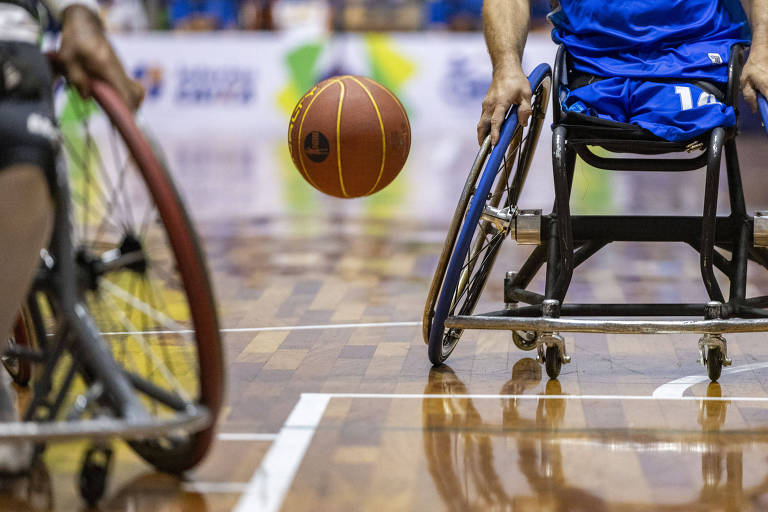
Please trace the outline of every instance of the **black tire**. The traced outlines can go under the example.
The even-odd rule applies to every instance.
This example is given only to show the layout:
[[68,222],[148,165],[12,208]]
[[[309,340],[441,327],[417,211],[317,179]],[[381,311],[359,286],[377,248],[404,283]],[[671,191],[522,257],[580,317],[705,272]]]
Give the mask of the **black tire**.
[[546,347],[545,358],[545,364],[547,376],[551,379],[557,379],[560,373],[562,364],[562,360],[559,347],[555,345]]
[[535,349],[537,345],[538,333],[531,331],[512,331],[513,341],[516,347],[524,351],[530,351]]
[[706,363],[708,376],[712,382],[717,382],[721,375],[723,363],[723,355],[721,349],[718,347],[707,348],[707,358]]
[[[434,278],[425,310],[424,318],[430,330],[428,345],[428,356],[433,365],[440,365],[450,356],[463,333],[462,329],[445,328],[444,322],[447,317],[471,315],[474,311],[487,282],[502,244],[507,238],[507,232],[498,230],[492,222],[483,219],[477,208],[478,201],[489,207],[504,209],[516,207],[527,177],[545,117],[549,96],[550,79],[547,75],[534,90],[532,109],[533,113],[528,128],[517,125],[506,148],[500,143],[489,155],[480,174],[477,187],[481,192],[475,191],[466,203],[463,221],[454,223],[455,233],[449,233],[446,244],[455,243],[447,267],[439,267]],[[500,155],[501,162],[497,167],[495,155]]]

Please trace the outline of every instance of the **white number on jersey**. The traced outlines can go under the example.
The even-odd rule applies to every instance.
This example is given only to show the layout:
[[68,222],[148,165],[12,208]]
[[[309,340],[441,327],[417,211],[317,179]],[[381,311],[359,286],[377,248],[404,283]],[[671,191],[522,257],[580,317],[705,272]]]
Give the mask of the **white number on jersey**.
[[[680,98],[681,106],[681,110],[688,110],[693,108],[693,101],[690,87],[682,86],[675,86],[675,92]],[[697,106],[700,107],[705,105],[719,103],[715,96],[709,93],[702,91],[697,101]]]

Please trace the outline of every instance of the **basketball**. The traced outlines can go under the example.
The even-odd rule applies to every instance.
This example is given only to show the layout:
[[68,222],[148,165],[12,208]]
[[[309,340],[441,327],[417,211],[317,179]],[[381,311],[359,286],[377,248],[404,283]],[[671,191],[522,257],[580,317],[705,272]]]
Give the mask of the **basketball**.
[[408,157],[411,139],[410,124],[404,108],[394,94],[381,84],[366,77],[349,75],[332,77],[317,84],[300,99],[291,116],[288,136],[290,152],[293,162],[305,180],[321,192],[340,198],[352,198],[370,195],[383,189],[395,179],[402,169]]

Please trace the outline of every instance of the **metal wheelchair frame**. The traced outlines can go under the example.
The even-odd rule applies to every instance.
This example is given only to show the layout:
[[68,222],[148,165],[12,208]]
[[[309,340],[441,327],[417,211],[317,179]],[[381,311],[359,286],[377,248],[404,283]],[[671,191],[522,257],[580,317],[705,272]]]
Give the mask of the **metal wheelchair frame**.
[[[724,332],[768,332],[768,296],[746,297],[747,261],[752,260],[768,269],[768,250],[753,244],[765,236],[761,213],[754,219],[747,214],[736,148],[736,128],[716,128],[696,139],[680,143],[648,137],[637,140],[637,127],[576,122],[562,112],[558,98],[560,84],[567,79],[567,53],[561,45],[555,65],[552,91],[554,114],[552,145],[555,200],[552,214],[540,216],[540,242],[519,270],[507,273],[504,285],[505,309],[482,314],[449,316],[444,322],[447,329],[494,329],[522,331],[536,337],[536,347],[550,377],[557,378],[561,364],[570,361],[560,332],[623,333],[698,333],[703,335],[699,343],[700,361],[707,366],[711,380],[719,378],[722,366],[730,364]],[[613,241],[684,242],[700,252],[701,274],[710,300],[705,303],[655,304],[571,304],[564,301],[575,268]],[[678,172],[707,167],[703,215],[699,217],[639,216],[595,216],[571,215],[569,203],[576,156],[593,166],[607,170]],[[728,81],[725,103],[736,108],[745,50],[741,45],[734,45],[728,67]],[[654,154],[702,150],[700,155],[690,158],[604,158],[593,153],[588,146],[600,146],[617,153]],[[720,167],[724,148],[731,213],[722,217],[716,216]],[[543,295],[526,289],[544,264],[546,268],[546,287]],[[666,320],[590,319],[566,317],[697,317],[704,319]],[[715,267],[729,278],[730,287],[727,301],[714,275]],[[726,259],[716,248],[731,252],[731,259]]]

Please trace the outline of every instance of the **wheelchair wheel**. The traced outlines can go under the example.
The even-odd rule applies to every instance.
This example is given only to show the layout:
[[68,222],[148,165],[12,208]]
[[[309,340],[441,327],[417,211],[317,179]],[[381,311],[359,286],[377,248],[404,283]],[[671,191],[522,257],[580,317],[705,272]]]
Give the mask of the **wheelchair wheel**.
[[461,224],[475,188],[478,177],[491,150],[490,136],[487,136],[482,145],[476,157],[466,181],[455,210],[431,284],[424,312],[422,324],[422,331],[424,342],[428,345],[434,310],[447,267],[449,258],[454,248]]
[[707,349],[706,364],[708,377],[713,382],[717,382],[721,375],[723,364],[723,355],[721,349],[718,347],[712,347]]
[[[484,216],[486,211],[499,210],[509,214],[513,214],[526,179],[547,108],[551,75],[549,65],[542,64],[536,68],[529,78],[533,93],[531,118],[527,130],[517,124],[516,108],[511,109],[502,128],[499,142],[486,159],[476,186],[472,192],[464,209],[460,200],[461,220],[451,225],[456,234],[449,232],[444,250],[450,246],[450,255],[443,275],[440,267],[433,280],[433,290],[428,298],[424,324],[429,328],[428,352],[430,360],[434,365],[444,362],[454,349],[462,334],[462,329],[445,329],[444,324],[447,316],[468,315],[473,312],[486,283],[501,245],[509,233],[508,227],[501,227]],[[435,299],[437,284],[440,280],[439,293]],[[431,304],[435,304],[433,316],[431,312]]]
[[133,114],[126,108],[115,91],[104,83],[94,82],[93,87],[94,101],[84,101],[71,89],[66,92],[59,118],[72,193],[73,242],[81,287],[91,315],[117,362],[129,376],[139,397],[149,413],[159,419],[170,417],[179,409],[179,403],[205,406],[211,413],[213,421],[208,429],[197,433],[174,432],[161,439],[130,442],[133,449],[159,470],[177,473],[195,466],[204,456],[212,440],[214,423],[221,406],[223,393],[223,356],[215,304],[202,251],[189,218],[158,153],[135,123]]
[[[18,317],[12,333],[8,340],[10,352],[16,347],[31,348],[35,346],[35,329],[27,309],[24,306]],[[26,387],[29,383],[32,371],[30,362],[22,358],[12,355],[7,354],[1,357],[3,365],[8,372],[15,384],[22,387]]]

